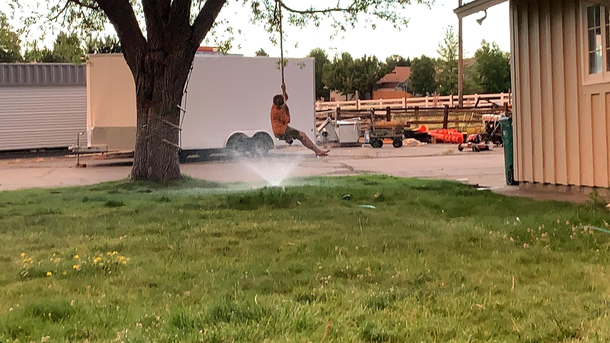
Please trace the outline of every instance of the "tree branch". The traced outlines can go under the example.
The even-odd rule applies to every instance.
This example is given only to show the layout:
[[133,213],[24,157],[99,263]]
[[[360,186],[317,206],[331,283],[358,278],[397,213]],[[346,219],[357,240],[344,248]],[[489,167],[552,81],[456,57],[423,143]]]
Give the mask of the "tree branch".
[[195,49],[199,46],[215,22],[217,17],[227,0],[207,0],[204,6],[201,10],[194,22],[192,26],[192,44]]
[[121,42],[122,49],[124,56],[134,75],[139,72],[138,61],[141,60],[142,55],[145,51],[147,43],[140,28],[134,11],[132,6],[128,0],[96,0],[99,6],[104,12],[114,27]]
[[308,10],[297,10],[286,6],[284,2],[280,0],[275,0],[280,3],[281,7],[285,9],[290,12],[300,14],[319,14],[335,12],[346,12],[351,13],[356,11],[355,6],[357,1],[353,1],[348,7],[344,8],[338,7],[330,8],[319,10],[312,8]]
[[169,0],[146,0],[142,1],[148,37],[148,41],[152,49],[159,49],[165,41],[166,25],[169,20],[169,13],[171,5]]
[[[85,3],[81,0],[67,0],[67,3],[72,3],[81,7],[84,7],[93,10],[101,10],[101,8],[97,5],[93,4],[89,4]],[[66,3],[66,7],[67,9],[67,5]]]
[[185,21],[188,25],[190,17],[191,6],[192,0],[173,0],[171,7],[170,22],[177,24],[182,22],[182,20],[186,19]]

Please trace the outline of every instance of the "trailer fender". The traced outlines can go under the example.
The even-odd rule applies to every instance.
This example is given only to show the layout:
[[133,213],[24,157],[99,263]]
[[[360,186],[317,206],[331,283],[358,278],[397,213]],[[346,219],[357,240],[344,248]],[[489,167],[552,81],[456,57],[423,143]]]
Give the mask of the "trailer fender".
[[242,153],[249,152],[256,155],[265,155],[267,152],[275,147],[274,141],[271,134],[265,130],[247,130],[243,131],[238,131],[232,132],[226,140],[224,145],[226,149],[236,151]]

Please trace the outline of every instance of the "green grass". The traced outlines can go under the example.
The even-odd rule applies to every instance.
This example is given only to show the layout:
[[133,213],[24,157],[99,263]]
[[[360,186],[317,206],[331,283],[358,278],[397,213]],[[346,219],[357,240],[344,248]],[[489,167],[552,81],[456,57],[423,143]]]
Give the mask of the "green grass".
[[[610,213],[598,203],[582,205],[504,197],[452,182],[397,179],[383,176],[301,179],[303,186],[230,192],[218,185],[192,179],[167,185],[114,182],[88,187],[0,192],[0,341],[179,342],[610,342],[610,257],[610,235],[590,227],[606,228]],[[358,207],[372,204],[375,209]]]

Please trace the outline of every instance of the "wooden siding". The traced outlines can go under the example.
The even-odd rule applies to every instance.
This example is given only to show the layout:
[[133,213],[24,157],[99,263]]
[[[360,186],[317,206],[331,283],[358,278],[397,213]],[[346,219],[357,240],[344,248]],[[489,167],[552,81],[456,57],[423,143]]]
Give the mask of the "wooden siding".
[[513,0],[510,5],[511,9],[513,80],[515,90],[514,111],[515,165],[516,179],[521,182],[602,187],[610,187],[610,121],[607,116],[610,109],[610,83],[583,86],[582,43],[580,0],[541,0],[537,1]]

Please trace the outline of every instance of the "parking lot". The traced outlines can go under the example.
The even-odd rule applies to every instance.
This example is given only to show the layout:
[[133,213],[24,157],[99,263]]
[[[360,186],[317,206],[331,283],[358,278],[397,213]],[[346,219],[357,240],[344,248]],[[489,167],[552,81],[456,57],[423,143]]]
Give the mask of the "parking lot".
[[[183,174],[212,181],[229,182],[264,183],[266,178],[276,181],[286,178],[301,176],[318,176],[349,175],[371,173],[397,176],[457,180],[491,188],[500,188],[505,186],[503,172],[503,153],[501,148],[485,152],[458,151],[455,145],[440,145],[394,148],[389,145],[377,150],[368,146],[352,148],[336,148],[332,150],[330,156],[325,158],[316,158],[306,149],[295,147],[273,151],[269,157],[261,159],[235,159],[219,156],[203,161],[189,162],[181,166]],[[123,179],[129,176],[131,168],[131,159],[104,159],[99,156],[81,157],[81,163],[87,163],[87,168],[75,168],[76,160],[74,156],[48,156],[36,158],[7,158],[0,161],[0,190],[10,190],[30,188],[76,186]]]

